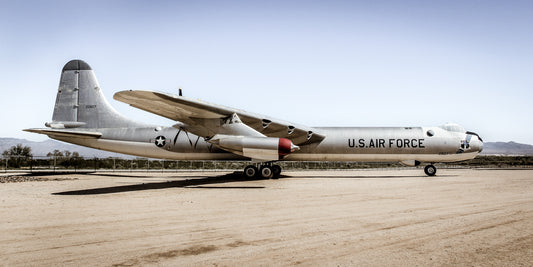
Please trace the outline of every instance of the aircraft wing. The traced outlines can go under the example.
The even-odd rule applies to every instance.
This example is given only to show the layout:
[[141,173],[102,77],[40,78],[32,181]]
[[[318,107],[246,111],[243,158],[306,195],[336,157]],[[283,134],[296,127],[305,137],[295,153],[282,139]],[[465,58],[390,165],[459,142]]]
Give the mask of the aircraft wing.
[[310,127],[295,124],[261,115],[223,106],[172,94],[149,91],[133,90],[116,92],[113,99],[129,104],[134,107],[165,117],[172,120],[184,123],[183,127],[192,133],[200,136],[209,138],[219,133],[216,124],[236,114],[243,123],[265,136],[270,137],[287,138],[297,145],[304,145],[322,141],[325,137]]

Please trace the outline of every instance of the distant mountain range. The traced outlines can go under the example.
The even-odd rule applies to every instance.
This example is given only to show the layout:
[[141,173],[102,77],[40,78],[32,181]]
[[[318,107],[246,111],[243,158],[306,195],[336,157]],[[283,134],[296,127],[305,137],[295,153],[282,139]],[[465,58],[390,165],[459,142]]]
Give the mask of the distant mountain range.
[[481,154],[484,155],[533,155],[533,145],[526,144],[522,144],[511,141],[512,142],[485,142],[483,150]]
[[[71,152],[77,152],[84,157],[95,157],[104,158],[109,157],[136,158],[133,156],[99,150],[66,143],[50,139],[39,142],[29,141],[24,139],[10,138],[0,138],[0,153],[15,145],[20,144],[31,147],[34,156],[45,156],[50,152],[57,150],[63,151],[67,150]],[[484,155],[533,155],[533,145],[516,143],[517,142],[484,142],[484,148],[481,154]]]

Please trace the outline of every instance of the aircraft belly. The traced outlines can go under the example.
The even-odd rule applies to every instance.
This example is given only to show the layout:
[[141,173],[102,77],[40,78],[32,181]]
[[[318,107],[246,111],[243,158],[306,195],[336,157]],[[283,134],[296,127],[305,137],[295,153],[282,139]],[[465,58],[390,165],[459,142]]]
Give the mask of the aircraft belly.
[[283,159],[286,161],[349,161],[372,162],[397,162],[409,160],[417,160],[421,162],[451,162],[467,160],[475,157],[479,153],[475,152],[470,153],[452,154],[445,155],[433,154],[327,154],[315,153],[311,154],[303,153],[298,153],[292,154]]
[[125,141],[104,139],[81,139],[57,138],[56,139],[67,142],[89,147],[108,151],[126,154],[143,157],[176,160],[234,160],[243,159],[240,156],[229,153],[214,153],[206,152],[184,153],[179,153],[165,150],[157,147],[153,143]]
[[[168,127],[156,132],[153,128],[141,128],[118,131],[115,129],[99,129],[103,134],[102,138],[88,140],[80,138],[70,137],[50,136],[58,140],[102,150],[126,154],[143,157],[177,160],[241,160],[246,158],[213,147],[202,139],[190,134],[181,133],[178,135],[179,130]],[[160,147],[156,145],[156,139],[160,136],[164,137],[164,145]]]

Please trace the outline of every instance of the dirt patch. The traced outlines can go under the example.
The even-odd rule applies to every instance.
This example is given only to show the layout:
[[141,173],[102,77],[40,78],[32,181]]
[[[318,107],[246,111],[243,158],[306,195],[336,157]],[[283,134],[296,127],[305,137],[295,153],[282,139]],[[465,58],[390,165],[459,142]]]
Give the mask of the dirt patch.
[[209,245],[207,246],[192,246],[188,248],[176,250],[171,250],[163,252],[154,253],[142,256],[142,257],[126,261],[122,263],[115,264],[112,266],[130,266],[149,263],[156,263],[164,259],[168,259],[183,256],[197,255],[217,250],[216,246]]
[[0,176],[0,183],[19,183],[24,182],[45,181],[57,181],[72,180],[76,180],[79,178],[70,178],[58,177],[52,178],[40,177],[28,176],[14,175],[12,176]]

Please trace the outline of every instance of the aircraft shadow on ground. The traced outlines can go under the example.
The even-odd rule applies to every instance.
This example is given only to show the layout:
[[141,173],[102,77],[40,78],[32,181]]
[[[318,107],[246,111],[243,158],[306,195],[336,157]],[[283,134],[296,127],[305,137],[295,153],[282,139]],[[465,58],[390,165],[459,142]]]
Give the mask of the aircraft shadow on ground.
[[[125,173],[91,173],[87,175],[101,176],[114,177],[119,177],[138,178],[154,178],[155,173],[151,175],[150,174],[146,175],[136,175],[134,172],[133,175],[132,175]],[[200,175],[192,176],[194,175],[189,175],[185,178],[202,178],[207,177],[204,175]],[[184,176],[175,175],[176,176],[172,175],[168,176],[163,177],[165,178],[184,178]]]
[[262,189],[266,187],[262,186],[213,186],[211,185],[243,181],[252,181],[258,179],[247,179],[237,172],[224,175],[202,178],[174,181],[170,181],[150,183],[135,184],[131,185],[117,186],[97,188],[80,190],[68,191],[53,193],[53,195],[89,195],[106,194],[126,192],[149,190],[173,188],[184,188],[217,189]]
[[[137,184],[120,186],[116,186],[88,189],[68,191],[53,193],[53,195],[89,195],[106,194],[126,192],[161,189],[174,188],[223,189],[264,189],[264,186],[212,186],[214,185],[235,182],[241,182],[263,180],[260,178],[245,178],[241,171],[228,174],[208,177],[202,176],[192,176],[184,177],[180,176],[179,178],[193,178],[184,180],[159,182]],[[299,179],[314,179],[318,178],[335,179],[373,179],[394,178],[399,179],[404,178],[426,178],[426,176],[395,176],[391,175],[383,176],[341,175],[337,176],[306,175],[296,177]],[[99,174],[99,176],[123,177],[133,177],[127,175],[117,174]],[[158,178],[153,176],[132,176],[135,178]],[[281,175],[279,179],[296,178],[291,176]],[[439,175],[438,177],[453,177],[458,175]],[[173,177],[164,177],[167,179]]]
[[334,176],[312,175],[305,175],[303,176],[298,176],[298,178],[323,178],[330,179],[328,178],[335,179],[374,179],[393,178],[397,179],[408,178],[427,178],[427,179],[443,177],[455,177],[459,175],[438,175],[433,177],[429,177],[425,175],[401,176],[403,175],[375,175],[371,176],[357,175],[342,175]]

